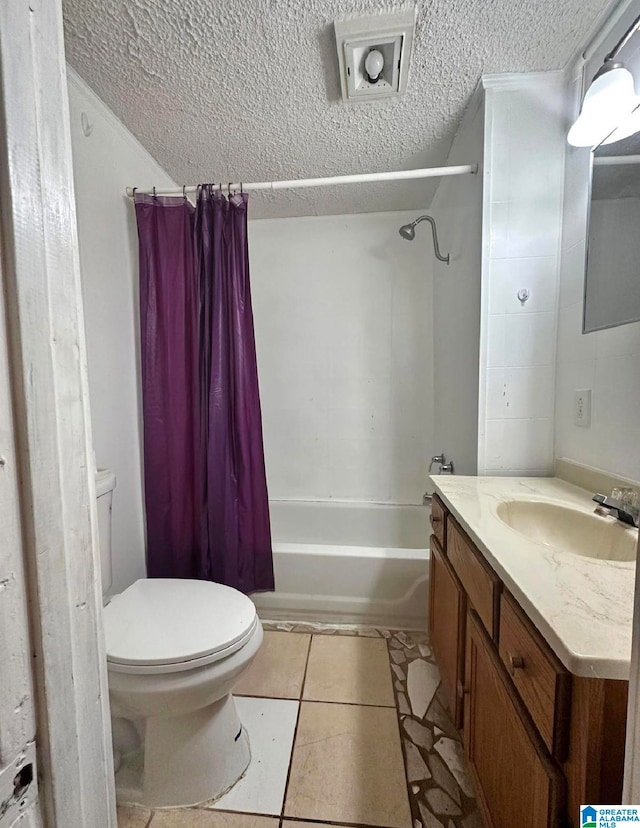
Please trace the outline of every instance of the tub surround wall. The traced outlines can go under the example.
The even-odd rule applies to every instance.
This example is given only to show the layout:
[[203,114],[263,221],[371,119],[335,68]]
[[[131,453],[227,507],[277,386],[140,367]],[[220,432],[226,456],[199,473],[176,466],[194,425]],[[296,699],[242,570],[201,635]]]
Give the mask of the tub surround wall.
[[427,485],[428,460],[433,451],[433,351],[432,240],[421,226],[411,244],[399,236],[397,228],[419,215],[420,211],[390,213],[251,221],[249,235],[252,287],[268,484],[271,499],[350,500],[394,503],[419,503]]
[[[173,181],[75,72],[68,67],[74,177],[77,206],[81,274],[85,316],[94,447],[98,468],[112,468],[118,477],[113,502],[113,591],[120,591],[145,574],[145,548],[141,462],[141,441],[139,415],[139,369],[137,283],[137,237],[133,207],[124,194],[126,185],[151,186],[175,186]],[[85,134],[82,122],[83,112],[86,116]]]
[[270,508],[272,534],[274,541],[295,544],[316,544],[339,545],[351,547],[374,547],[390,549],[421,549],[428,546],[430,512],[428,507],[421,505],[390,505],[366,503],[291,501],[271,501]]
[[478,407],[478,366],[479,362],[483,184],[482,173],[484,142],[484,100],[480,87],[470,105],[455,139],[446,164],[451,165],[476,163],[480,166],[478,175],[442,178],[429,211],[436,218],[441,247],[450,254],[450,265],[443,265],[430,255],[425,263],[434,273],[434,448],[454,461],[456,474],[475,474],[477,470],[478,431],[475,413]]
[[[485,140],[479,409],[478,470],[481,474],[508,475],[545,475],[553,471],[555,360],[556,321],[566,133],[564,73],[549,73],[485,76],[482,81],[485,92]],[[521,287],[529,290],[530,298],[523,305],[516,296]]]

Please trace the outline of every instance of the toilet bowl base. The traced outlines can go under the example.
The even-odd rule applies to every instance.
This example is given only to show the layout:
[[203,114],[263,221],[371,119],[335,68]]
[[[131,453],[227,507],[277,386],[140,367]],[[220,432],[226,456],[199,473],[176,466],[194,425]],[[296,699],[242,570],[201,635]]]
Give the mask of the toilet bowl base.
[[238,717],[233,697],[229,694],[212,704],[184,715],[167,717],[150,717],[145,720],[142,746],[139,750],[123,755],[121,765],[116,777],[116,791],[118,802],[155,807],[177,807],[190,806],[217,799],[239,780],[249,765],[251,755],[248,735]]

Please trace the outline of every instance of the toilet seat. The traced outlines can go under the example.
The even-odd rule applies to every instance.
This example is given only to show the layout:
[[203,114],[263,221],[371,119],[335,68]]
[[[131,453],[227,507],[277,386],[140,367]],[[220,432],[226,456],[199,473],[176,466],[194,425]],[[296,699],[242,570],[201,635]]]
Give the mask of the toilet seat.
[[134,674],[157,674],[184,671],[216,662],[239,650],[253,634],[259,622],[254,604],[247,596],[232,588],[212,582],[186,579],[140,579],[114,598],[104,609],[104,623],[108,670],[116,672]]

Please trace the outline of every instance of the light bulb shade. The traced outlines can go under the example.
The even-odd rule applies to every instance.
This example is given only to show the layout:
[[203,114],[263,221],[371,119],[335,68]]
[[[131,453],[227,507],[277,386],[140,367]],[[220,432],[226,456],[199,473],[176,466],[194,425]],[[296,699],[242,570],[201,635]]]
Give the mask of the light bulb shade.
[[602,143],[606,145],[620,141],[640,131],[640,98],[636,98],[636,107],[619,125]]
[[637,104],[632,74],[625,68],[620,66],[603,72],[591,84],[584,98],[580,115],[571,128],[567,140],[572,146],[593,147],[603,142],[633,110]]
[[378,49],[371,49],[368,53],[365,59],[365,68],[370,80],[374,82],[377,81],[383,70],[384,66],[384,56]]

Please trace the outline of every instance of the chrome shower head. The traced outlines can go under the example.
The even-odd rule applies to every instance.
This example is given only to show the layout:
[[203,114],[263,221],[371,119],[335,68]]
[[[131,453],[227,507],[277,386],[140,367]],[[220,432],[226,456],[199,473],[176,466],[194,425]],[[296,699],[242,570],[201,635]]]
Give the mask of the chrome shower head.
[[413,223],[403,225],[403,226],[399,228],[399,234],[405,239],[410,241],[414,240],[415,236],[415,224]]

